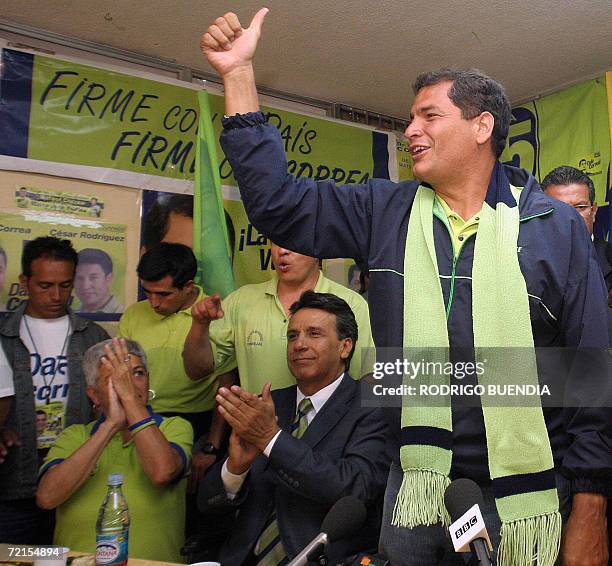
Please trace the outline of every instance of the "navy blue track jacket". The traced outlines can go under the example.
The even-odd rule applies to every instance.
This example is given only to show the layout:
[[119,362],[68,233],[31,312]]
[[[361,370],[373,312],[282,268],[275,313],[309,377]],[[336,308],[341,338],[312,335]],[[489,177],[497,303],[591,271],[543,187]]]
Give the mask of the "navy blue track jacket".
[[[280,135],[275,127],[266,123],[262,112],[225,118],[221,144],[233,168],[249,218],[255,227],[277,244],[307,255],[320,258],[348,257],[366,261],[370,269],[369,298],[373,335],[377,347],[403,347],[403,285],[404,255],[408,222],[419,181],[396,183],[382,179],[370,179],[367,184],[340,186],[329,180],[317,181],[289,176]],[[607,293],[590,238],[583,221],[573,208],[544,194],[534,178],[524,170],[506,166],[506,173],[512,186],[523,187],[519,203],[520,225],[518,258],[528,291],[535,347],[608,347]],[[573,493],[593,491],[612,495],[612,408],[543,409],[556,466],[571,479]],[[466,241],[455,263],[449,233],[443,221],[434,217],[434,236],[443,296],[449,313],[447,322],[450,347],[473,347],[471,304],[471,274],[475,236]],[[453,477],[468,477],[482,484],[490,480],[482,409],[453,409]],[[400,410],[391,411],[398,442]]]

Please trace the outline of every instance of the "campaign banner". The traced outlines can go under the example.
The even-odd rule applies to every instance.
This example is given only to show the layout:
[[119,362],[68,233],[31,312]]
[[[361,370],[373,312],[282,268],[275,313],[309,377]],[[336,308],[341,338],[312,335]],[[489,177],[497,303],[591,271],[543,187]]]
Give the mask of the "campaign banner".
[[13,311],[28,297],[19,284],[20,260],[25,242],[41,236],[50,236],[70,240],[79,255],[79,264],[75,273],[74,292],[70,307],[77,312],[88,314],[90,318],[101,320],[118,320],[126,302],[124,293],[127,262],[127,226],[79,218],[53,213],[23,210],[18,212],[0,212],[0,254],[5,268],[0,283],[0,310]]
[[573,166],[588,174],[595,186],[597,203],[601,205],[607,202],[608,172],[610,165],[610,128],[608,120],[608,105],[605,78],[601,77],[580,83],[564,90],[532,101],[512,109],[512,117],[507,145],[501,157],[502,162],[526,169],[540,181],[553,169],[562,165]]
[[[100,179],[89,176],[85,178],[124,185],[190,193],[195,171],[196,143],[199,115],[196,85],[184,87],[85,65],[3,48],[0,82],[0,155],[35,160],[38,166],[37,172],[57,172],[51,164],[70,165],[70,176],[95,175],[90,168],[99,168]],[[263,107],[269,121],[279,129],[287,156],[289,171],[298,176],[334,180],[340,183],[364,182],[371,177],[389,177],[388,135],[353,125],[271,108]],[[211,116],[217,147],[221,184],[236,186],[235,178],[218,142],[224,110],[222,96],[210,95]],[[185,181],[181,186],[170,181]]]
[[404,138],[403,134],[396,133],[396,149],[398,169],[398,181],[410,180],[414,178],[412,171],[412,160],[409,151],[409,144],[408,140]]
[[[612,226],[612,206],[609,205],[607,210],[608,214],[599,214],[596,218],[596,232],[599,237],[603,237],[608,236],[608,240],[610,240],[609,236],[610,226]],[[609,130],[611,134],[611,147],[612,145],[612,71],[608,71],[605,76],[608,107]],[[609,164],[607,177],[608,179],[608,188],[606,196],[606,201],[611,204],[612,200],[612,179],[611,168]]]

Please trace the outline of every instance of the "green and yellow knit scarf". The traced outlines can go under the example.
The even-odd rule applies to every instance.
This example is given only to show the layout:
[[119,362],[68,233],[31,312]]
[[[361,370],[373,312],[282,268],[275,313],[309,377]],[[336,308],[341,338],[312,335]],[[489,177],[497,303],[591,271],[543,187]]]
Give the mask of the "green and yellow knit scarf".
[[[514,197],[502,167],[496,164],[481,213],[472,269],[472,319],[476,360],[486,360],[484,374],[478,377],[479,385],[504,384],[506,376],[511,376],[512,383],[539,384],[526,285],[520,269],[517,254],[519,223],[518,197]],[[497,509],[502,522],[498,562],[499,566],[524,565],[553,566],[559,550],[561,527],[552,453],[541,407],[499,407],[482,397],[490,473]],[[449,524],[450,520],[444,506],[443,495],[448,484],[452,458],[452,418],[450,404],[427,407],[407,396],[402,406],[400,459],[404,475],[394,510],[393,525],[411,528],[417,525]],[[404,271],[404,347],[415,356],[448,357],[449,343],[445,307],[439,279],[433,233],[434,191],[421,185],[417,191],[410,218],[406,245]],[[512,355],[512,347],[521,354]]]

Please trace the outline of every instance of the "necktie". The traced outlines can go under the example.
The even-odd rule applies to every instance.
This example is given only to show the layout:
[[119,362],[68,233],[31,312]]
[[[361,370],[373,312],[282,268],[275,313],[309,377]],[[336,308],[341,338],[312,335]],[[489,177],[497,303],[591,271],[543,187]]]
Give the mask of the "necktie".
[[[257,551],[255,564],[258,566],[281,566],[289,562],[281,541],[274,506],[255,547]],[[308,426],[307,416],[314,408],[309,398],[305,398],[300,401],[296,415],[292,424],[291,431],[292,437],[301,438]]]
[[304,398],[299,402],[297,413],[293,422],[291,430],[292,435],[297,438],[301,438],[308,427],[308,423],[307,416],[313,408],[312,401],[308,398]]

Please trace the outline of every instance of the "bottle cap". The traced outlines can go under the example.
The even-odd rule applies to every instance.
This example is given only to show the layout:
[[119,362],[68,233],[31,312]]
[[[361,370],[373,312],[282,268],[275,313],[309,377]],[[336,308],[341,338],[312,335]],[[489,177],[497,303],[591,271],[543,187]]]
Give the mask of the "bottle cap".
[[108,476],[108,480],[107,484],[110,486],[117,486],[122,484],[123,482],[123,475],[121,474],[111,474]]

